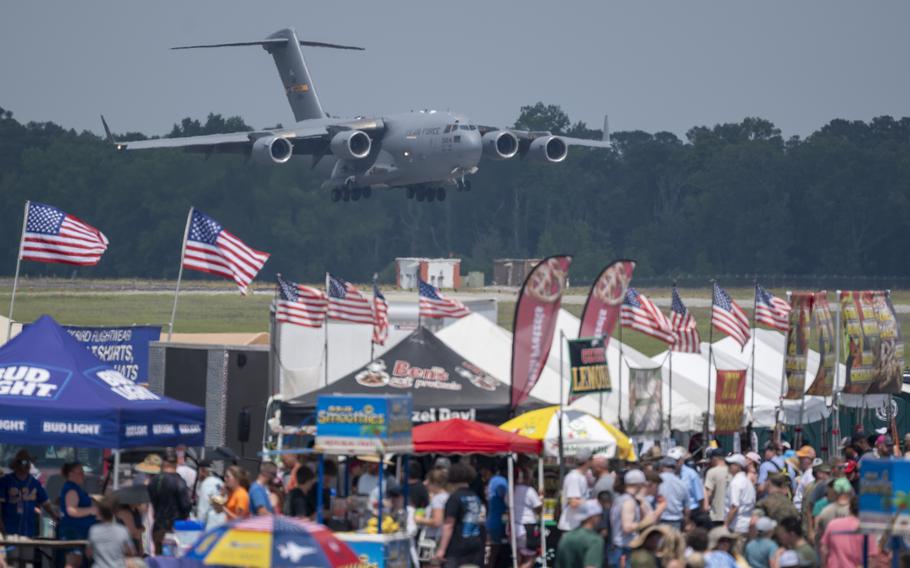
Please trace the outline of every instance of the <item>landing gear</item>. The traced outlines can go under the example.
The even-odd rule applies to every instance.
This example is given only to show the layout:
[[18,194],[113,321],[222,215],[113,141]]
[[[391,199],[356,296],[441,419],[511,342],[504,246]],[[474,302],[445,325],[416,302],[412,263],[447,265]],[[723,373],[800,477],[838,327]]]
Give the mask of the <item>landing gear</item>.
[[412,186],[408,186],[406,189],[406,195],[407,199],[413,199],[415,196],[416,192],[416,188]]
[[333,188],[331,192],[331,198],[333,202],[337,202],[340,201],[341,197],[341,190],[337,188]]
[[372,196],[372,191],[371,187],[368,186],[363,188],[363,197],[364,199],[368,199]]
[[446,190],[444,187],[440,187],[436,189],[436,200],[439,201],[445,201],[446,197]]
[[342,190],[342,199],[345,203],[346,202],[350,201],[351,197],[351,191],[347,188],[346,188]]
[[363,192],[362,188],[358,187],[354,187],[351,191],[351,199],[354,201],[358,201],[361,197]]
[[369,186],[365,187],[355,186],[352,179],[347,179],[342,187],[336,187],[331,190],[331,198],[333,202],[344,201],[344,202],[357,201],[361,199],[369,199],[372,195],[372,190]]
[[456,180],[456,187],[457,191],[471,191],[471,182],[463,177]]
[[416,198],[418,202],[422,202],[426,200],[427,198],[427,192],[426,188],[422,187],[420,187],[416,189]]

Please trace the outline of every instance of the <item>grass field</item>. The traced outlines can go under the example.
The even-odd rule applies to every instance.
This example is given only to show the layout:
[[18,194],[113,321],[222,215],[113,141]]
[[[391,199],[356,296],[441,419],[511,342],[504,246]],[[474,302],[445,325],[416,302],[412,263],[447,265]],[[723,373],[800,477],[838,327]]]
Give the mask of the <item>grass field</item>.
[[[18,321],[31,321],[43,314],[49,314],[62,323],[74,325],[106,325],[159,324],[166,327],[171,314],[173,282],[97,281],[74,292],[65,291],[66,281],[56,281],[50,286],[45,283],[26,283],[17,294],[14,317]],[[269,287],[260,287],[261,293],[243,297],[220,282],[192,281],[187,292],[181,292],[174,332],[256,332],[268,330],[268,308],[272,298]],[[663,343],[631,330],[623,330],[623,342],[649,356],[665,350]],[[511,331],[515,302],[508,299],[500,299],[498,306],[498,324]],[[696,319],[702,340],[708,340],[709,309],[693,307],[691,311]],[[709,289],[683,290],[683,297],[709,299]],[[583,308],[583,297],[581,301],[564,302],[564,308],[579,317]],[[910,313],[899,313],[898,318],[905,337],[910,333]],[[642,289],[651,297],[669,297],[670,289]],[[895,304],[910,303],[910,292],[901,291],[894,294]],[[9,291],[0,295],[0,310],[6,315],[9,303]],[[736,299],[749,298],[751,289],[730,291]],[[587,290],[573,289],[569,293],[583,296]],[[751,302],[743,301],[744,306],[751,314]]]

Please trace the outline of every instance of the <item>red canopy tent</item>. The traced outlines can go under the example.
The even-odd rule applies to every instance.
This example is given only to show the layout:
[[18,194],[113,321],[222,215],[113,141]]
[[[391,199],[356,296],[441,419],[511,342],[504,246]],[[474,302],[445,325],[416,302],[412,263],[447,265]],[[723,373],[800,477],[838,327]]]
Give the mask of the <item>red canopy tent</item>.
[[517,453],[541,455],[543,442],[503,430],[493,425],[461,419],[451,419],[445,421],[422,424],[413,428],[412,433],[414,453],[473,454],[502,454]]

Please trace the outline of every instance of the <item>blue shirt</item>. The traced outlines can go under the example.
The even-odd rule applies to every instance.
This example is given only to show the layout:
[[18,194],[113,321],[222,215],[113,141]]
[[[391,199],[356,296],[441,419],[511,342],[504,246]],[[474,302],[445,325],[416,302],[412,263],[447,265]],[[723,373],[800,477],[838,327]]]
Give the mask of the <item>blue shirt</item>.
[[0,478],[0,509],[6,533],[27,536],[36,536],[36,522],[35,507],[43,505],[48,499],[46,492],[38,480],[29,474],[23,481],[14,473],[10,473]]
[[82,508],[90,507],[92,503],[90,496],[78,485],[71,481],[66,481],[61,488],[60,499],[62,516],[58,526],[59,533],[62,540],[87,540],[89,528],[97,521],[94,515],[89,515],[82,517],[72,517],[68,515],[66,504],[66,495],[71,491],[76,491],[78,498],[77,507]]
[[692,468],[683,463],[680,473],[681,480],[687,485],[689,497],[688,503],[689,509],[695,509],[700,507],[704,500],[705,495],[702,481],[698,473]]
[[739,568],[734,557],[728,553],[717,550],[714,550],[704,555],[705,563],[705,568]]
[[667,506],[660,520],[667,522],[675,522],[683,520],[686,507],[688,503],[688,491],[685,483],[675,474],[668,471],[660,473],[662,481],[659,487],[659,494],[665,498]]
[[251,515],[259,515],[258,511],[260,507],[265,507],[269,514],[275,514],[269,498],[268,491],[259,482],[255,482],[250,486],[249,493]]
[[760,537],[749,542],[745,548],[745,559],[751,568],[770,568],[770,560],[774,555],[777,550],[778,546],[774,541],[766,537]]
[[487,487],[487,496],[488,512],[486,522],[486,527],[494,536],[504,534],[505,528],[503,517],[507,509],[506,502],[508,491],[508,482],[502,475],[495,475],[489,481]]
[[794,477],[794,472],[789,464],[786,464],[785,460],[780,456],[776,456],[771,459],[763,461],[759,467],[758,476],[758,484],[764,484],[768,479],[769,475],[781,472],[786,472],[793,481]]

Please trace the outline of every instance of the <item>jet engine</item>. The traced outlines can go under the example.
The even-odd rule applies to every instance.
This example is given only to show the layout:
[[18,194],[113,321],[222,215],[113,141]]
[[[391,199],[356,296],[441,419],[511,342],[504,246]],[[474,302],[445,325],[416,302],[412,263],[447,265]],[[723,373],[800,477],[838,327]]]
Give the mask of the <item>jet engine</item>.
[[358,130],[346,130],[338,133],[333,136],[330,142],[330,148],[332,153],[338,158],[342,160],[356,160],[364,158],[369,155],[371,148],[371,139],[365,132]]
[[271,136],[265,136],[257,139],[253,144],[251,153],[251,157],[257,162],[265,164],[282,164],[289,161],[293,154],[293,144],[288,140],[284,138]]
[[513,157],[518,153],[519,145],[517,137],[512,132],[500,130],[488,132],[482,136],[482,140],[483,156],[495,160],[505,160]]
[[533,160],[548,163],[558,163],[564,161],[567,156],[568,151],[568,147],[565,141],[559,137],[555,136],[543,136],[533,140],[529,147],[527,156]]

